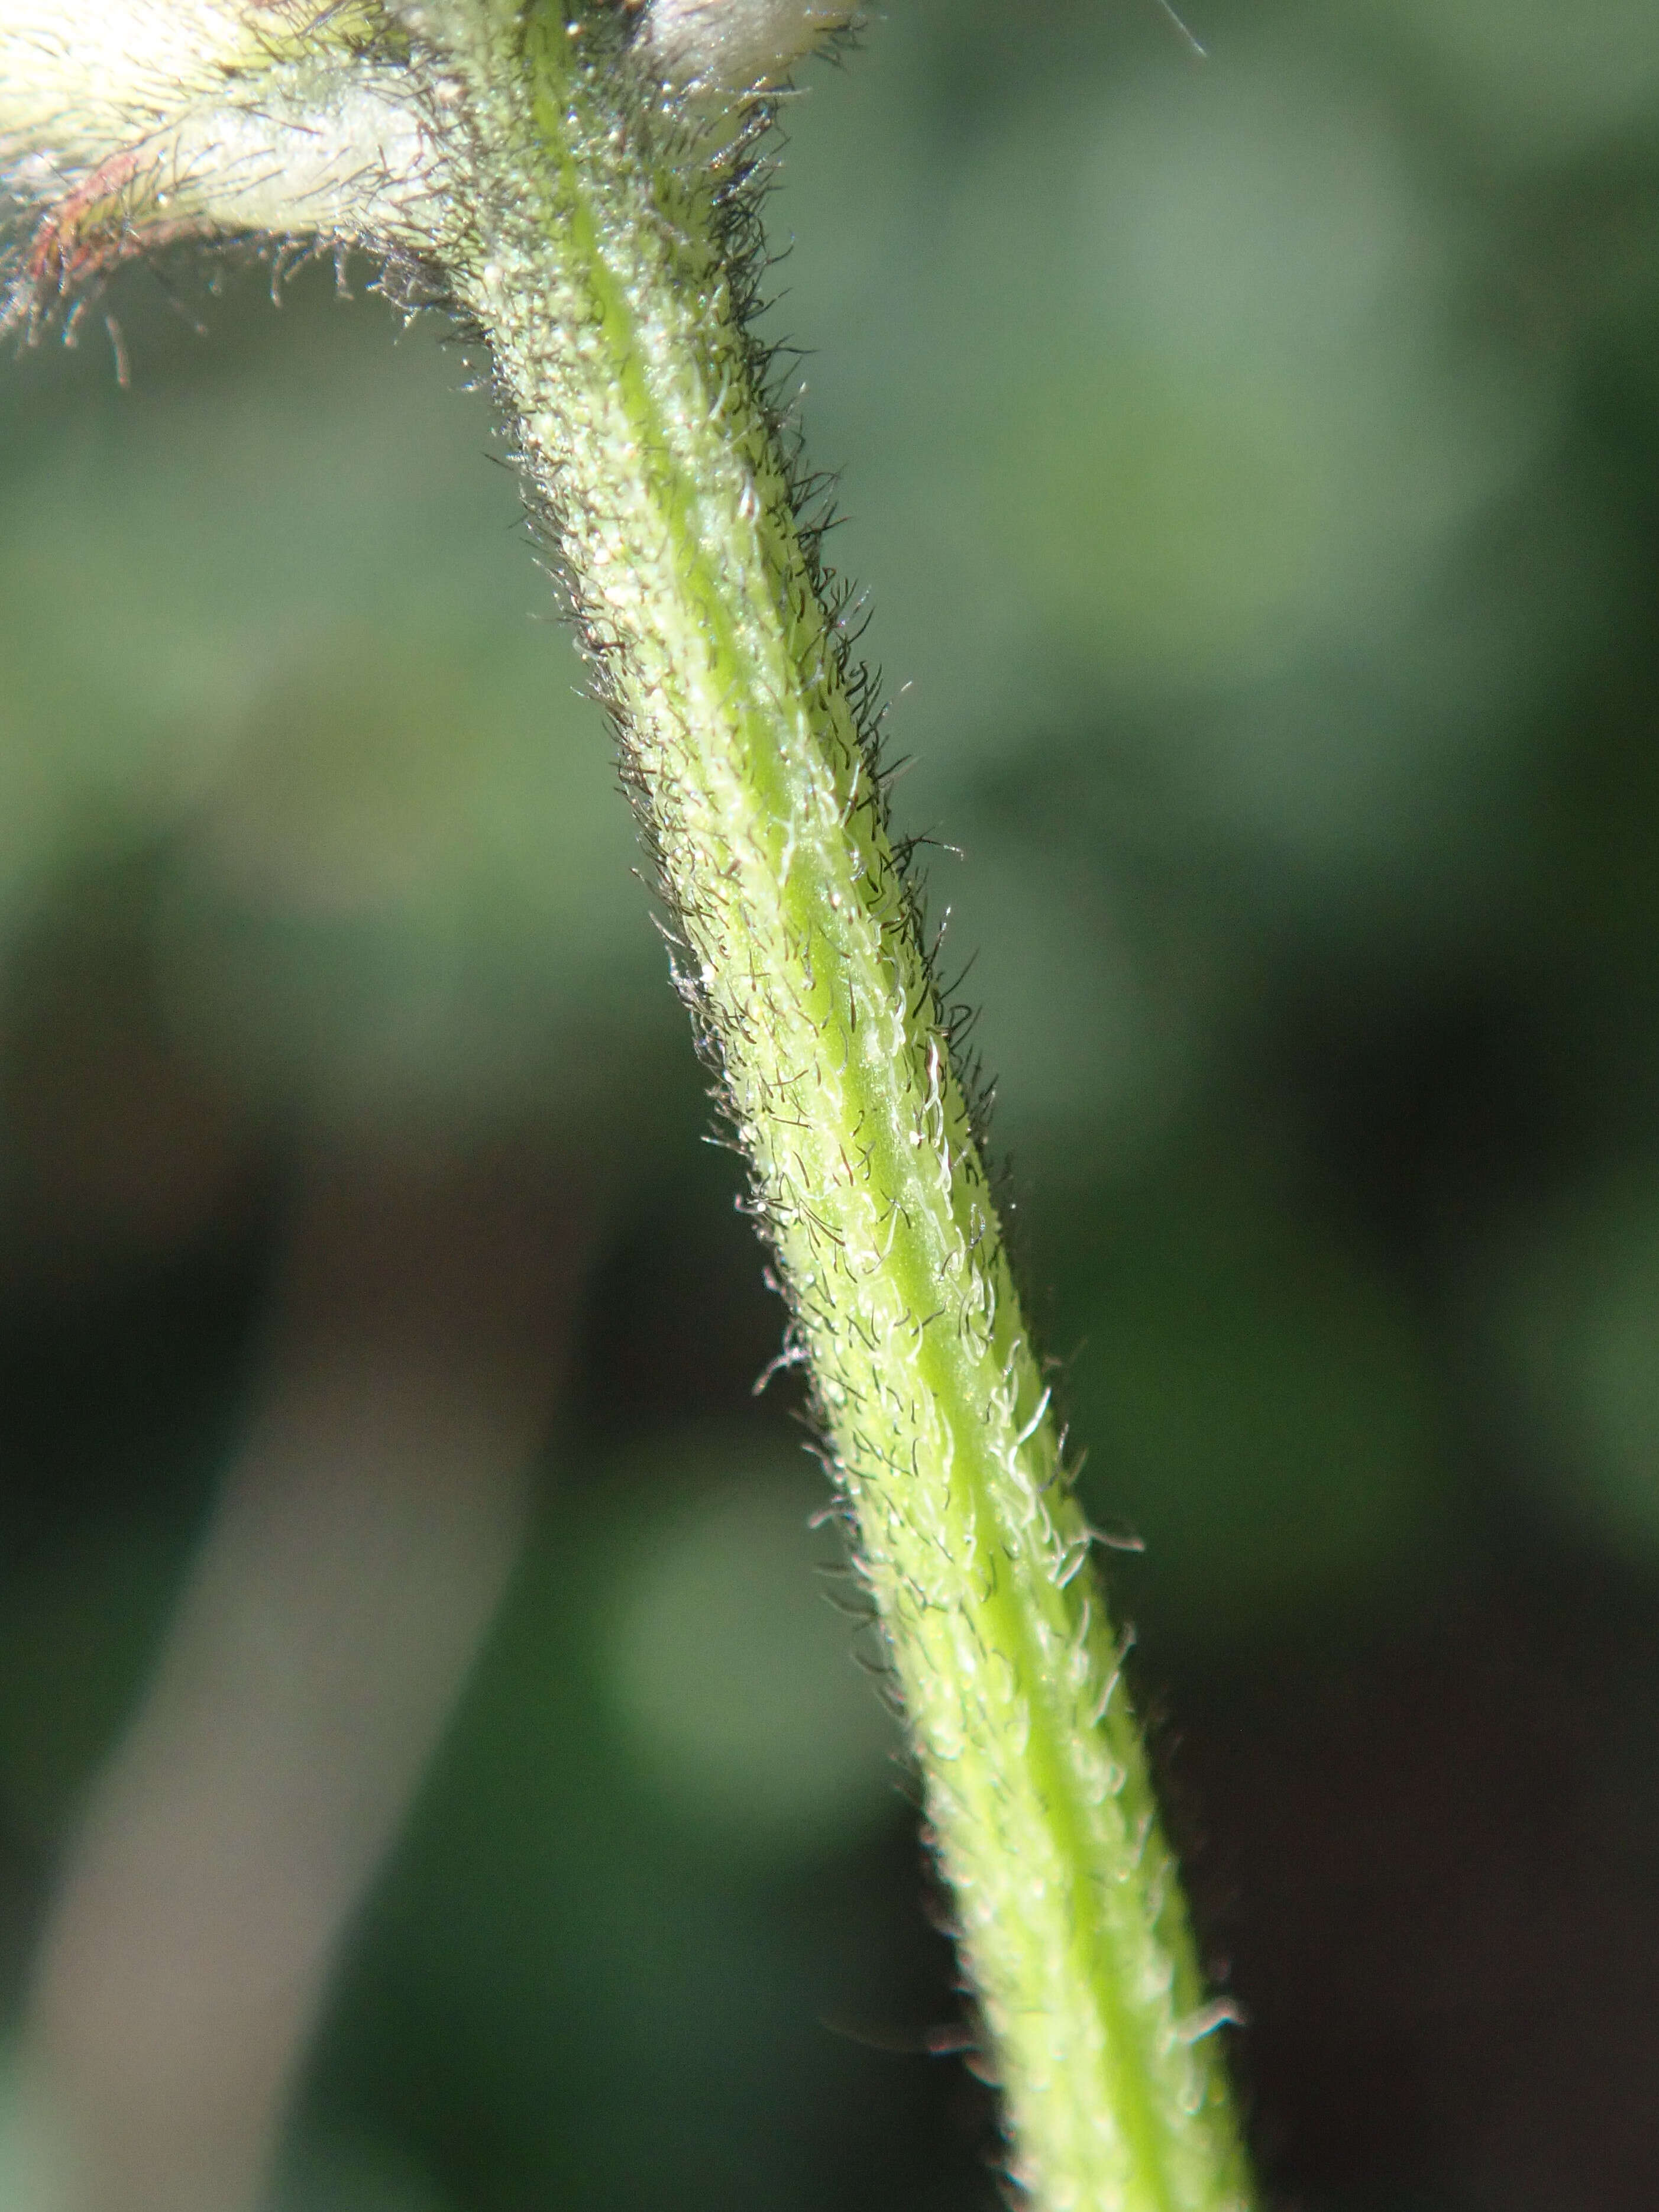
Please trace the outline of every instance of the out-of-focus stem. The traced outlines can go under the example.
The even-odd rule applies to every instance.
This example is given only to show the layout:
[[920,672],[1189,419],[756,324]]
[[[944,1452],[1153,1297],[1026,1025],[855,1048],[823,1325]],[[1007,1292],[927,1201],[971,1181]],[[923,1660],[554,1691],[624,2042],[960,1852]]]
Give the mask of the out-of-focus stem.
[[489,1624],[519,1547],[529,1467],[549,1418],[584,1239],[567,1200],[509,1163],[319,1161],[300,1200],[253,1413],[143,1705],[95,1790],[60,1880],[25,2023],[21,2079],[39,2197],[14,2212],[252,2212],[343,1930],[395,1832]]

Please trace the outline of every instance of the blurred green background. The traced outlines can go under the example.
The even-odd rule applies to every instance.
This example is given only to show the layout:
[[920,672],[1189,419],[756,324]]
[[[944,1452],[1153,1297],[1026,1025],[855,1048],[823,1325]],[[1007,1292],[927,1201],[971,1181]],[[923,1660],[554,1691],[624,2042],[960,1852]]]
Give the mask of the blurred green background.
[[[902,0],[787,112],[767,329],[793,345],[811,459],[843,471],[832,559],[870,591],[902,830],[932,837],[930,908],[976,1003],[1024,1272],[1101,1522],[1146,1539],[1111,1565],[1210,1957],[1252,2022],[1234,2042],[1256,2142],[1279,2201],[1312,2212],[1620,2212],[1659,2202],[1659,36],[1644,0],[1190,0],[1201,64],[1148,0]],[[130,1708],[240,1422],[289,1188],[312,1146],[500,1148],[587,1194],[578,1338],[525,1562],[447,1747],[342,1966],[288,2159],[294,2205],[399,2212],[988,2207],[989,2098],[945,2045],[963,2015],[887,1725],[824,1587],[794,1377],[750,1395],[781,1329],[666,974],[609,750],[459,353],[313,268],[271,298],[269,271],[125,270],[60,348],[0,364],[0,1948],[11,2008],[77,1795]]]

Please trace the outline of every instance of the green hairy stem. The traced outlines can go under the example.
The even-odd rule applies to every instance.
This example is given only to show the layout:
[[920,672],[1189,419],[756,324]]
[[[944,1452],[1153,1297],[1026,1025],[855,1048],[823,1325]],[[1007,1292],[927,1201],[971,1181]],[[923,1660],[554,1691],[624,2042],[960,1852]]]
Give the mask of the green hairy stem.
[[[860,715],[862,696],[801,528],[727,248],[734,155],[710,101],[666,92],[613,8],[566,0],[428,0],[396,13],[422,143],[419,188],[400,204],[394,245],[415,232],[459,311],[487,337],[532,506],[544,522],[622,744],[624,768],[674,927],[678,970],[744,1157],[891,1659],[1006,2115],[1011,2172],[1046,2212],[1241,2212],[1251,2197],[1214,2029],[1226,2008],[1207,2004],[1079,1510],[1011,1276],[998,1218]],[[384,51],[350,60],[358,88],[391,68]]]

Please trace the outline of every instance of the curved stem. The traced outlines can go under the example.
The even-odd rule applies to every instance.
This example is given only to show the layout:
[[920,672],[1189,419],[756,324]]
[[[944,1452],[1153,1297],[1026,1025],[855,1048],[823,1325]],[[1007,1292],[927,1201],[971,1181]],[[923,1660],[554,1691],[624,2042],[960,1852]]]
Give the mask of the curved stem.
[[592,658],[621,731],[628,775],[681,939],[680,982],[720,1070],[723,1097],[752,1175],[912,1728],[931,1826],[956,1898],[961,1940],[1003,2079],[1016,2174],[1042,2206],[1217,2212],[1244,2203],[1249,2189],[1189,1938],[1076,1503],[1012,1281],[994,1207],[867,746],[849,697],[843,644],[817,587],[718,238],[719,210],[704,174],[656,144],[648,103],[602,15],[481,6],[409,11],[447,41],[450,95],[468,134],[473,222],[449,250],[459,298],[488,331],[532,492],[549,520]]
[[32,332],[92,274],[134,251],[187,235],[373,240],[380,251],[428,252],[442,207],[441,167],[419,77],[374,0],[0,0],[0,186],[40,216],[26,254],[0,258],[0,331],[18,323]]

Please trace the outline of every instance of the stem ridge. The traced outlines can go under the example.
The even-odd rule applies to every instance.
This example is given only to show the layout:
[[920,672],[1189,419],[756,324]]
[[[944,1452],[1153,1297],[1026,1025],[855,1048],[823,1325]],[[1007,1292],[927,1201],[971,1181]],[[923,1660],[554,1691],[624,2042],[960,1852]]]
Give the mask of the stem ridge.
[[1024,1325],[968,1098],[951,1064],[951,1021],[921,945],[916,896],[890,837],[863,684],[827,604],[744,314],[754,287],[735,282],[719,241],[738,182],[689,155],[599,18],[538,6],[489,49],[458,47],[485,216],[461,296],[490,335],[532,491],[543,502],[678,939],[674,968],[750,1174],[835,1473],[856,1515],[860,1571],[884,1627],[922,1778],[929,1832],[956,1896],[960,1942],[985,2017],[1009,2112],[1011,2174],[1051,2212],[1240,2212],[1249,2190],[1215,2041],[1190,2031],[1206,2002],[1106,1616],[1040,1370]]

